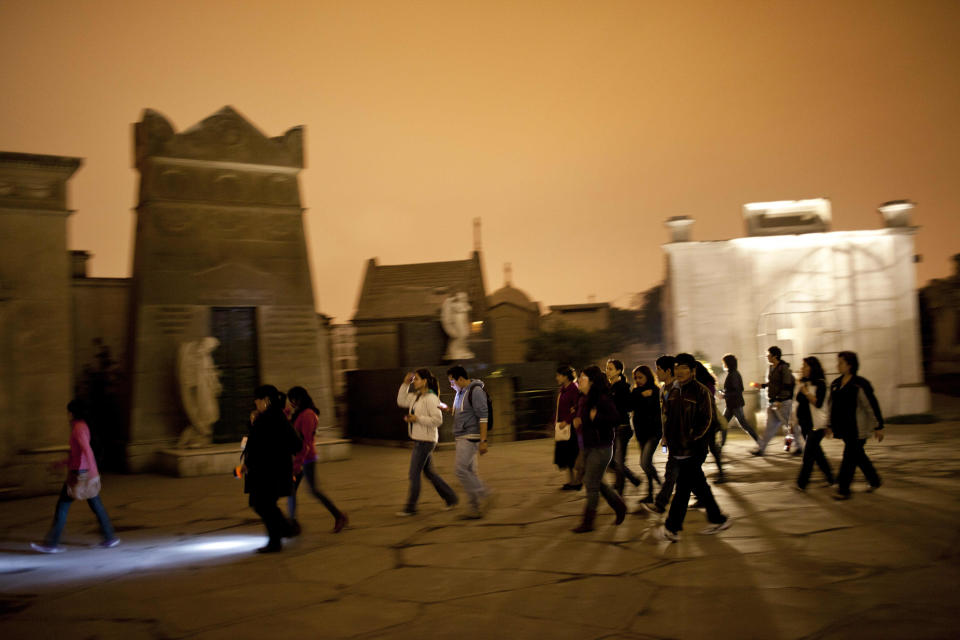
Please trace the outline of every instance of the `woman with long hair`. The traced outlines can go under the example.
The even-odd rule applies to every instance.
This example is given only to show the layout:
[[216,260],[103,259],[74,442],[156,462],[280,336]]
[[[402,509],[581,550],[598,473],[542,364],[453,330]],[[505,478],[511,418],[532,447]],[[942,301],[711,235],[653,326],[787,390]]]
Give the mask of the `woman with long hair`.
[[881,484],[881,480],[864,450],[866,440],[872,433],[880,443],[883,439],[883,417],[872,386],[868,380],[858,375],[859,365],[857,354],[851,351],[840,351],[838,355],[837,365],[840,376],[831,383],[830,391],[827,433],[844,441],[843,455],[837,479],[837,492],[833,497],[838,500],[850,499],[850,486],[857,466],[861,469],[869,484],[868,493],[876,490]]
[[826,388],[825,375],[820,361],[815,356],[807,356],[802,362],[800,382],[796,399],[796,420],[799,425],[802,437],[805,443],[803,447],[803,462],[795,485],[800,491],[805,490],[810,478],[814,463],[820,468],[825,477],[827,485],[832,485],[834,480],[830,465],[823,452],[821,442],[824,436],[826,423],[823,409],[826,398]]
[[[572,426],[576,414],[579,401],[579,390],[575,381],[575,371],[568,365],[563,365],[557,368],[555,378],[559,388],[555,418],[555,440],[554,463],[561,470],[566,469],[568,473],[568,482],[562,486],[562,490],[580,490],[582,484],[575,471],[576,462],[580,451],[577,435]],[[561,438],[561,434],[566,434],[566,439]]]
[[640,464],[647,477],[647,495],[639,502],[652,504],[654,502],[653,493],[654,483],[663,484],[652,461],[663,432],[660,391],[653,373],[647,365],[641,365],[633,369],[634,388],[630,391],[633,416],[633,425],[640,450]]
[[261,518],[267,530],[268,544],[258,549],[258,554],[282,551],[282,538],[293,535],[293,529],[277,505],[277,501],[281,496],[291,496],[293,483],[293,457],[302,449],[302,439],[289,422],[284,412],[286,396],[272,385],[261,385],[255,390],[254,397],[255,410],[251,415],[251,426],[243,456],[244,460],[241,468],[245,481],[245,492],[249,494],[249,504]]
[[43,553],[58,553],[66,550],[58,544],[63,531],[71,504],[75,500],[85,500],[97,518],[103,539],[99,546],[103,548],[111,548],[117,546],[120,541],[115,535],[114,529],[100,497],[100,478],[94,453],[90,444],[91,438],[86,407],[82,401],[74,399],[67,406],[68,417],[71,431],[69,456],[65,461],[53,464],[58,467],[67,466],[67,476],[56,504],[53,522],[42,543],[31,543],[31,547],[36,551]]
[[735,355],[728,353],[722,357],[723,366],[727,373],[724,382],[724,387],[721,394],[725,401],[725,410],[723,416],[729,424],[730,420],[736,418],[740,428],[756,442],[758,441],[758,436],[747,420],[744,413],[745,404],[744,395],[744,387],[742,377],[738,369],[738,361]]
[[294,483],[292,491],[288,499],[288,511],[294,535],[298,535],[301,529],[296,517],[296,495],[301,481],[305,478],[311,492],[327,509],[334,518],[333,532],[338,533],[347,525],[348,519],[320,489],[315,478],[317,455],[315,444],[315,436],[319,421],[319,412],[312,398],[303,386],[294,386],[287,391],[287,412],[294,428],[303,440],[303,445],[293,460]]
[[[422,368],[406,375],[398,391],[397,404],[409,410],[404,417],[410,439],[414,441],[409,470],[409,488],[407,500],[403,510],[397,513],[398,516],[411,516],[416,514],[422,473],[430,482],[443,500],[446,509],[451,509],[459,502],[456,494],[435,470],[432,461],[432,454],[436,447],[439,439],[439,426],[443,423],[438,382],[429,369]],[[409,391],[412,383],[413,391]]]
[[[703,363],[697,360],[695,370],[695,379],[709,389],[712,412],[712,418],[710,427],[706,437],[708,448],[714,459],[717,467],[717,475],[713,482],[717,484],[725,482],[725,478],[722,463],[722,443],[725,439],[725,423],[721,421],[716,402],[716,379]],[[716,442],[718,434],[722,439],[720,443]]]
[[603,475],[612,459],[614,435],[620,419],[619,411],[609,395],[607,378],[604,371],[596,366],[589,366],[581,372],[579,379],[580,400],[574,424],[582,438],[583,446],[583,480],[586,490],[587,500],[581,523],[571,531],[578,533],[592,531],[600,493],[616,513],[615,525],[622,524],[626,514],[626,506],[621,497],[603,481]]

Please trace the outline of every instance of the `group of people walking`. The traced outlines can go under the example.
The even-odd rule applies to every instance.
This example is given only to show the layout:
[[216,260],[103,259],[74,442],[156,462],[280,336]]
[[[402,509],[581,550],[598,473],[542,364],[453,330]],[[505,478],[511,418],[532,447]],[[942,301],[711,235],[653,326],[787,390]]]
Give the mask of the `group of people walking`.
[[[744,386],[734,354],[723,356],[726,377],[721,391],[709,370],[690,353],[658,357],[654,372],[646,364],[634,367],[630,386],[621,361],[610,358],[604,367],[589,365],[578,374],[568,365],[557,367],[554,463],[567,473],[566,491],[585,489],[586,499],[580,523],[571,531],[581,533],[593,530],[601,495],[615,513],[615,524],[622,524],[628,511],[623,496],[627,481],[638,488],[644,480],[627,466],[628,442],[636,437],[647,492],[639,501],[644,511],[667,517],[655,533],[660,540],[678,541],[692,492],[710,524],[701,533],[713,534],[731,527],[731,519],[720,510],[701,466],[711,452],[718,468],[715,484],[725,481],[721,453],[728,421],[734,420],[758,444],[752,454],[763,457],[772,438],[786,426],[803,461],[794,488],[804,492],[817,465],[827,485],[837,484],[835,499],[849,500],[854,472],[860,467],[873,492],[882,482],[865,451],[866,440],[872,435],[883,441],[883,417],[871,383],[860,375],[857,353],[842,350],[836,359],[839,376],[827,385],[823,367],[816,356],[804,357],[799,384],[777,346],[767,350],[769,366],[766,382],[752,384],[768,392],[767,427],[760,437],[745,416]],[[296,515],[298,489],[304,478],[312,494],[331,512],[335,534],[348,525],[348,517],[321,491],[315,476],[317,454],[314,443],[320,413],[306,389],[295,385],[284,394],[271,384],[257,387],[241,468],[250,505],[263,521],[269,539],[258,553],[280,552],[283,539],[301,534]],[[461,501],[437,471],[432,461],[445,411],[452,414],[455,445],[455,473],[467,500],[461,518],[482,519],[494,496],[479,476],[479,458],[487,452],[492,417],[490,400],[482,380],[470,378],[465,368],[457,364],[446,371],[455,396],[450,407],[439,400],[439,382],[427,368],[408,373],[398,389],[397,404],[407,410],[404,420],[412,444],[407,499],[398,517],[416,515],[423,475],[431,482],[447,509],[454,509]],[[120,544],[99,495],[100,481],[84,404],[76,399],[67,406],[71,431],[67,475],[56,505],[53,523],[43,541],[31,545],[37,552],[56,553],[64,550],[59,542],[72,501],[85,499],[98,519],[105,549]],[[845,451],[836,477],[820,445],[828,435],[843,441]],[[652,460],[659,445],[667,455],[662,478]],[[276,505],[281,497],[287,497],[288,515]],[[615,474],[612,488],[603,478],[608,469]],[[726,401],[722,419],[718,409],[717,395]]]
[[[578,375],[566,364],[555,371],[559,389],[556,402],[554,463],[569,474],[562,490],[587,490],[582,522],[572,531],[579,533],[592,530],[601,494],[614,511],[616,524],[622,523],[626,510],[623,494],[627,479],[638,488],[643,482],[626,464],[628,443],[635,435],[640,453],[640,465],[646,477],[646,495],[639,500],[644,511],[667,517],[655,536],[671,542],[679,538],[691,493],[697,497],[694,506],[704,508],[710,525],[701,532],[712,535],[731,526],[731,520],[721,512],[701,467],[711,452],[717,467],[714,484],[726,481],[721,453],[728,424],[734,420],[758,445],[751,453],[763,457],[771,440],[784,428],[788,429],[787,450],[792,439],[796,454],[804,458],[794,487],[804,492],[815,465],[822,471],[827,487],[836,484],[835,500],[849,500],[855,469],[861,468],[872,492],[882,483],[864,448],[870,434],[882,441],[883,417],[870,382],[858,374],[859,362],[856,353],[844,350],[837,355],[838,376],[828,387],[823,367],[816,356],[804,357],[799,384],[777,346],[771,346],[767,354],[769,366],[766,382],[752,385],[766,390],[768,401],[766,429],[761,437],[746,418],[743,380],[734,354],[722,357],[726,375],[720,391],[711,372],[691,355],[662,356],[656,360],[656,375],[644,364],[633,369],[633,387],[627,383],[620,360],[610,359],[602,372],[598,366],[588,366]],[[839,473],[835,476],[820,444],[829,435],[844,441],[844,450]],[[662,480],[652,459],[659,445],[668,453]],[[602,480],[608,468],[615,474],[612,488]],[[717,395],[726,402],[722,418],[718,409]]]

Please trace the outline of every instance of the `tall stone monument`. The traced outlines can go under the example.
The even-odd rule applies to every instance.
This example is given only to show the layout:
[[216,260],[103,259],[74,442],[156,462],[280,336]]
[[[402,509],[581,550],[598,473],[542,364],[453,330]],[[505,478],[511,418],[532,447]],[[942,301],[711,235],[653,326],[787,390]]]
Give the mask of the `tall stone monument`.
[[57,448],[65,446],[70,437],[65,406],[72,394],[72,332],[70,302],[70,260],[67,248],[67,181],[82,164],[79,158],[19,153],[0,152],[0,236],[3,240],[3,249],[0,253],[0,490],[26,494],[48,492],[50,482],[62,481],[62,475],[48,476],[45,463],[63,455]]
[[213,336],[221,344],[211,353],[220,375],[219,420],[212,428],[213,443],[237,442],[247,427],[255,386],[265,382],[284,390],[297,384],[309,389],[321,411],[321,428],[333,425],[329,361],[315,309],[303,227],[298,175],[303,166],[303,128],[295,126],[280,137],[268,138],[228,106],[191,128],[178,134],[161,114],[147,109],[135,127],[135,165],[140,173],[133,278],[131,349],[132,398],[127,460],[131,471],[153,468],[157,451],[172,446],[191,421],[182,405],[176,359],[181,344]]

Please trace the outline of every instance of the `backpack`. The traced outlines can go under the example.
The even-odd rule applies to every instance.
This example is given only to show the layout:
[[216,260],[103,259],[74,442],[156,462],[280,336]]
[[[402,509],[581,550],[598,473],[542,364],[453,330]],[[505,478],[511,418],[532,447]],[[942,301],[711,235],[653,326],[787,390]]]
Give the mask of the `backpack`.
[[[493,430],[494,420],[493,403],[491,398],[484,387],[479,387],[483,392],[486,398],[486,402],[488,417],[487,429],[489,434]],[[466,400],[472,411],[473,409],[472,399],[473,391],[471,388],[466,395]]]

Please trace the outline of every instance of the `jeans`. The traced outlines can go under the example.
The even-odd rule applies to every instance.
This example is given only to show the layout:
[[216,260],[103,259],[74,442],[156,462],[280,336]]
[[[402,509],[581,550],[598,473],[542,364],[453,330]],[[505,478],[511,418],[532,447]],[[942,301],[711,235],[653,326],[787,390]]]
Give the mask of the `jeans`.
[[652,461],[654,453],[656,452],[661,436],[658,435],[641,443],[640,442],[641,454],[640,464],[647,477],[648,485],[647,497],[652,499],[654,481],[661,482],[660,478]]
[[725,410],[724,414],[724,418],[729,422],[732,418],[736,418],[741,429],[745,432],[757,443],[759,439],[757,433],[749,424],[745,416],[743,406],[732,408],[728,406]]
[[271,493],[250,493],[249,504],[262,520],[267,530],[269,540],[268,544],[272,546],[281,545],[282,537],[290,535],[292,531],[291,525],[283,515],[277,504],[278,496]]
[[677,472],[676,489],[664,527],[674,533],[678,533],[682,530],[691,491],[705,508],[707,519],[713,524],[721,524],[727,520],[726,516],[721,512],[703,473],[702,466],[705,456],[695,454],[690,457],[676,460]]
[[780,406],[779,411],[774,409],[774,402],[771,403],[767,411],[767,423],[764,435],[758,442],[759,451],[762,453],[774,436],[778,434],[782,426],[786,425],[790,414],[792,404],[792,400],[784,400],[779,402]]
[[855,434],[843,439],[845,445],[838,477],[838,493],[848,496],[856,467],[860,467],[868,483],[873,487],[878,487],[881,483],[879,476],[864,450],[866,439],[859,439]]
[[432,462],[432,455],[437,443],[424,441],[415,441],[410,461],[409,474],[409,491],[405,509],[408,512],[415,512],[421,488],[421,474],[425,476],[430,480],[437,492],[448,506],[454,506],[458,501],[456,494],[449,486],[435,471]]
[[293,489],[288,499],[288,511],[290,519],[295,519],[296,515],[296,497],[297,491],[302,479],[306,478],[307,483],[310,491],[328,510],[334,518],[338,519],[343,515],[330,499],[321,492],[315,478],[315,473],[316,461],[305,462],[302,471],[296,475]]
[[633,428],[629,425],[621,425],[616,429],[613,454],[613,462],[615,473],[615,489],[618,494],[622,495],[624,490],[626,479],[629,479],[634,486],[639,486],[641,480],[626,466],[626,457],[629,441],[633,435]]
[[479,477],[478,470],[478,457],[479,441],[470,440],[465,437],[456,438],[455,461],[455,473],[464,490],[467,494],[470,505],[474,508],[479,508],[479,502],[489,494],[488,489]]
[[612,458],[612,446],[591,447],[584,450],[584,468],[583,481],[586,492],[586,509],[591,512],[596,510],[601,492],[605,499],[612,507],[621,502],[617,494],[603,480],[603,476]]
[[665,468],[664,478],[660,490],[655,499],[655,505],[665,510],[669,503],[677,480],[678,467],[676,458],[670,455],[667,460]]
[[804,449],[802,465],[797,480],[797,485],[801,488],[805,488],[809,482],[814,463],[820,468],[829,484],[833,484],[834,478],[830,465],[823,452],[821,445],[822,440],[825,435],[825,431],[821,429],[810,432],[806,439],[806,443]]
[[[58,546],[66,521],[70,507],[74,499],[67,494],[67,484],[64,483],[56,505],[54,518],[50,529],[46,535],[44,545],[51,547]],[[97,518],[104,541],[115,539],[115,531],[99,495],[86,501]]]

